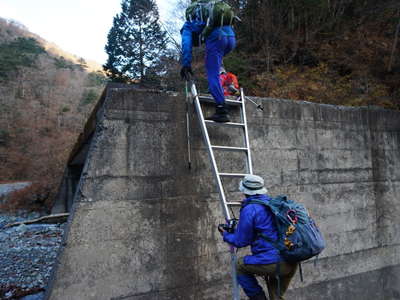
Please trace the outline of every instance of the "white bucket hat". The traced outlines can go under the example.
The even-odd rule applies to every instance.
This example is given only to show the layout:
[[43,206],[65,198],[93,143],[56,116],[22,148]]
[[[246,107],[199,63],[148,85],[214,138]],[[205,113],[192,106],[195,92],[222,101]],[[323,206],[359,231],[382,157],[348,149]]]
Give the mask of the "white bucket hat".
[[247,195],[265,194],[269,191],[264,187],[264,181],[261,177],[256,175],[248,174],[240,181],[239,188],[240,191]]

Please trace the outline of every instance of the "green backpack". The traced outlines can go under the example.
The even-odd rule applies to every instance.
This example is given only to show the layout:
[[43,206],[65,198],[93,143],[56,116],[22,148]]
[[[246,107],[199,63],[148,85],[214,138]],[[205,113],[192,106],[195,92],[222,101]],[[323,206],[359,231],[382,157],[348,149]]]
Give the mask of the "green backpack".
[[202,21],[206,23],[206,25],[201,34],[205,39],[210,34],[214,28],[222,26],[232,25],[235,18],[235,14],[231,6],[222,0],[198,0],[191,3],[191,5],[187,8],[186,13],[186,20],[190,21],[195,20]]

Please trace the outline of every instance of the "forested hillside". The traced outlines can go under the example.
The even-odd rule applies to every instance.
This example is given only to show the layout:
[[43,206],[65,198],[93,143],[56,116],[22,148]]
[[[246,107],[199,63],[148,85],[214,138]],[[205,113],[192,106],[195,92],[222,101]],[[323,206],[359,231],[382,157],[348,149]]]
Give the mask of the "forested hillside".
[[378,1],[374,0],[270,0],[266,1],[252,0],[233,0],[242,21],[235,25],[238,35],[238,47],[225,61],[227,68],[236,73],[248,94],[344,105],[377,105],[394,109],[400,109],[400,46],[398,41],[400,26],[400,2],[391,0]]
[[64,52],[53,45],[46,42],[38,36],[31,33],[22,25],[15,22],[0,19],[0,177],[0,181],[17,181],[22,180],[34,182],[33,186],[16,197],[16,204],[28,201],[39,207],[50,203],[54,194],[57,190],[60,177],[64,169],[67,157],[88,115],[104,87],[106,81],[100,66],[87,62],[83,59]]
[[[400,2],[396,0],[265,0],[226,0],[234,7],[241,21],[237,21],[234,25],[237,36],[237,48],[224,59],[225,67],[237,75],[240,82],[248,95],[263,96],[353,106],[376,105],[392,109],[400,109],[400,44],[399,40],[400,30]],[[204,88],[204,51],[203,47],[194,48],[194,72]],[[175,18],[182,17],[185,9],[190,1],[186,0],[179,0],[175,10]]]

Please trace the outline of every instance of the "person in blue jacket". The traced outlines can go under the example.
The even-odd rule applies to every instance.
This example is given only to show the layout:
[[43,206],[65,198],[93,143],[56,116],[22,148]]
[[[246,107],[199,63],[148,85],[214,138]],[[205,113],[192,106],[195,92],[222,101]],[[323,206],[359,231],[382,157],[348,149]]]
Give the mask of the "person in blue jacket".
[[290,264],[282,260],[278,250],[271,244],[259,236],[260,232],[273,240],[277,240],[277,230],[273,215],[263,204],[249,203],[251,200],[268,201],[271,199],[267,194],[267,190],[264,186],[264,181],[261,177],[249,174],[240,182],[239,190],[245,194],[245,198],[242,203],[238,225],[233,234],[223,230],[223,240],[237,248],[242,248],[250,245],[252,254],[238,259],[237,268],[237,279],[239,283],[248,297],[253,300],[266,300],[265,294],[262,288],[259,284],[255,276],[263,276],[266,281],[269,295],[271,300],[280,299],[284,299],[284,294],[288,288],[289,284],[297,269],[297,264]]
[[180,73],[182,78],[186,80],[190,80],[193,74],[191,66],[192,60],[192,47],[201,43],[204,38],[205,42],[206,51],[205,60],[205,64],[210,93],[211,93],[216,103],[216,109],[215,114],[206,119],[218,122],[230,122],[227,109],[225,104],[224,91],[220,83],[219,72],[222,62],[223,57],[233,50],[236,45],[235,33],[231,25],[219,26],[208,30],[204,37],[202,33],[206,25],[206,20],[201,20],[201,17],[191,16],[184,24],[181,30],[182,44],[182,68]]

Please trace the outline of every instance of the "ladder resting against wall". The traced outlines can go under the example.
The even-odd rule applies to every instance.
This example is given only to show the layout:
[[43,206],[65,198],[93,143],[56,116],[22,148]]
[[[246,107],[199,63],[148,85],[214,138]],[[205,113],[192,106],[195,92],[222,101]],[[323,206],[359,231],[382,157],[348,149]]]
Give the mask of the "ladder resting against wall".
[[[203,102],[214,102],[213,98],[209,96],[202,96],[198,94],[193,80],[190,84],[190,89],[196,111],[207,150],[208,151],[212,166],[212,170],[217,184],[223,214],[227,222],[232,219],[230,212],[231,206],[237,206],[241,204],[241,202],[236,202],[228,201],[224,190],[222,178],[227,177],[243,177],[247,174],[253,174],[250,147],[246,114],[245,103],[245,99],[243,89],[240,90],[240,96],[235,100],[226,99],[225,102],[227,106],[237,106],[240,111],[240,122],[236,123],[235,122],[219,123],[209,120],[205,120],[201,104]],[[227,173],[219,171],[214,151],[235,151],[244,152],[246,155],[246,160],[245,164],[247,173]],[[241,128],[243,131],[243,147],[236,147],[220,145],[215,145],[211,144],[210,137],[208,131],[208,126],[220,126],[229,130],[232,128]],[[230,247],[231,261],[231,272],[233,283],[233,293],[232,300],[240,300],[239,288],[236,277],[236,263],[237,261],[236,252],[232,245]]]

